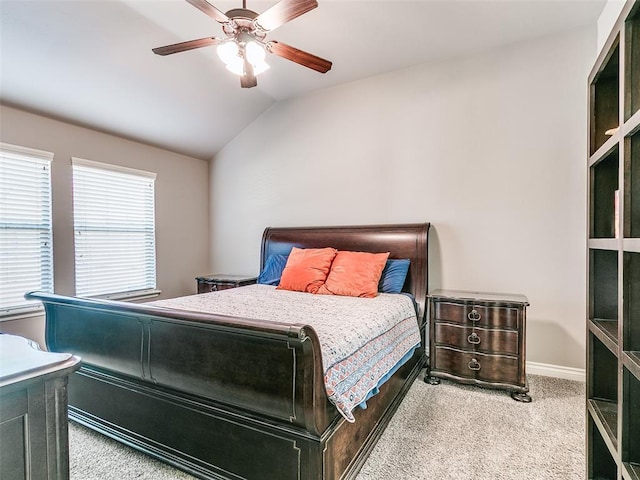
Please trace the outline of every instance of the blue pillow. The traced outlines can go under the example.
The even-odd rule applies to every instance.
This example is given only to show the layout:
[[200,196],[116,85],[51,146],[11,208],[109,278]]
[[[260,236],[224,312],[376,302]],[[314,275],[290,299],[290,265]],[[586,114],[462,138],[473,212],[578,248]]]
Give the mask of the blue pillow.
[[272,254],[268,258],[257,280],[257,284],[275,285],[279,285],[282,274],[288,258],[288,255]]
[[378,291],[385,293],[401,293],[408,271],[410,264],[410,259],[388,259],[382,272],[378,287]]

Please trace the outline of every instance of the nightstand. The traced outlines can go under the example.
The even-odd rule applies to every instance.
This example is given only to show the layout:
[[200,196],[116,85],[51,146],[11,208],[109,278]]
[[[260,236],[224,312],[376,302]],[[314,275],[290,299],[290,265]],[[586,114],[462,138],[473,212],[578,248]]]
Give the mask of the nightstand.
[[425,376],[425,383],[438,384],[441,377],[468,384],[511,391],[512,398],[522,402],[530,402],[525,369],[525,335],[527,298],[522,295],[444,290],[436,290],[429,295],[430,341],[429,367]]
[[256,283],[257,277],[251,277],[244,275],[213,274],[196,277],[197,285],[197,294],[212,292],[239,287]]

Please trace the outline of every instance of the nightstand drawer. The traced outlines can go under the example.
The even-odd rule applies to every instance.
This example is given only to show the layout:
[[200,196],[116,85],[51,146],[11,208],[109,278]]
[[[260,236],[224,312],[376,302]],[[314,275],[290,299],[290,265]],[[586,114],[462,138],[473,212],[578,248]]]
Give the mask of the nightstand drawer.
[[484,354],[477,352],[468,352],[446,347],[437,346],[434,365],[432,365],[433,372],[445,371],[457,376],[489,382],[516,384],[520,383],[518,357],[514,356]]
[[449,324],[437,323],[435,324],[435,342],[466,350],[475,351],[480,351],[492,353],[503,353],[517,355],[519,351],[518,330],[503,330],[475,328],[470,326],[461,326]]
[[519,323],[519,315],[520,309],[512,307],[487,306],[459,303],[454,303],[442,301],[436,301],[434,304],[434,319],[444,321],[458,323],[466,325],[475,325],[485,327],[512,329],[518,329]]
[[239,286],[238,284],[234,283],[207,282],[198,282],[198,293],[206,293],[224,290],[226,289],[235,288]]

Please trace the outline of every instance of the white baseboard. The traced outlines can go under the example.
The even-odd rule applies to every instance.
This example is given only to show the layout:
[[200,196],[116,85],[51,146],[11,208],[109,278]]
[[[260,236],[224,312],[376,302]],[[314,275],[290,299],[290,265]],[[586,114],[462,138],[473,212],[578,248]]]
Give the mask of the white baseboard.
[[584,369],[574,368],[534,362],[526,362],[526,370],[528,374],[532,374],[552,377],[565,379],[585,382],[586,378],[586,374]]

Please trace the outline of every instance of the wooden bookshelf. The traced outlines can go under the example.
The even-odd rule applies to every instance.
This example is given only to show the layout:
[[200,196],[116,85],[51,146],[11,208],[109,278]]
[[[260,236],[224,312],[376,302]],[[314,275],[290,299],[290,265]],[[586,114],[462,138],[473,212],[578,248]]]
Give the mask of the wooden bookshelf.
[[587,389],[586,409],[587,413],[587,479],[640,480],[640,0],[628,0],[589,76],[589,154],[587,160],[589,201],[588,254]]

